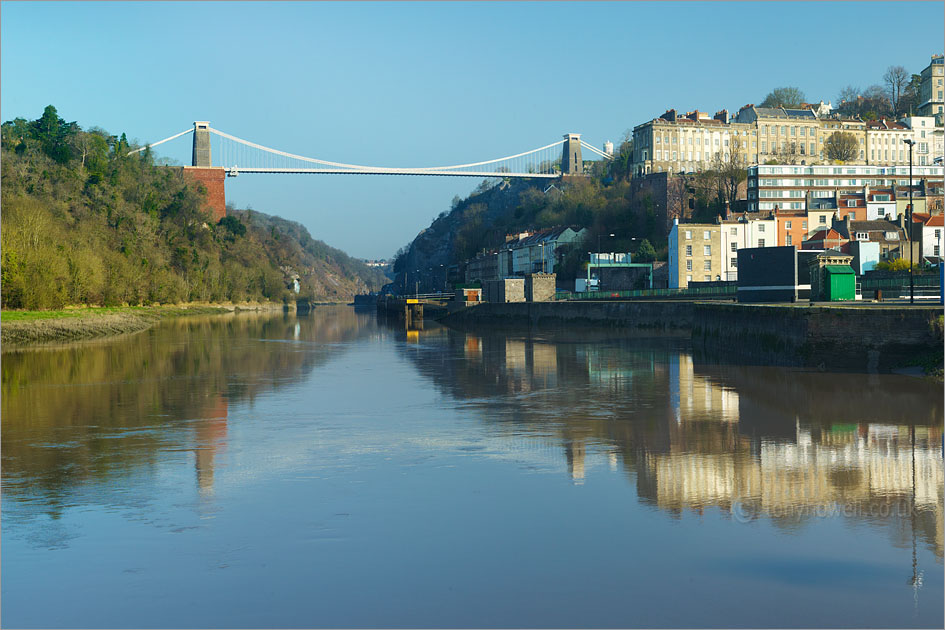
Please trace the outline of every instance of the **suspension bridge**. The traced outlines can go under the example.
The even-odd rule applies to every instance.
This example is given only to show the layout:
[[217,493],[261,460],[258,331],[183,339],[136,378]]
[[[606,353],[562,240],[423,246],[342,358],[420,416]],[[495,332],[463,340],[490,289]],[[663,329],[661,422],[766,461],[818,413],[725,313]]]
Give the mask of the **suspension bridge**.
[[[287,174],[347,174],[441,176],[490,178],[558,178],[564,175],[583,175],[583,150],[600,159],[612,159],[612,155],[581,140],[580,134],[566,133],[562,139],[544,146],[508,156],[464,164],[422,167],[391,167],[350,164],[294,154],[246,140],[211,127],[209,122],[197,121],[193,127],[164,139],[133,150],[131,154],[155,147],[189,134],[193,134],[193,152],[192,167],[209,168],[223,168],[227,176],[233,177],[246,173]],[[213,165],[212,155],[216,156],[218,164]]]
[[427,167],[391,167],[351,164],[304,156],[276,149],[243,139],[211,127],[208,121],[195,121],[192,127],[159,141],[148,144],[130,151],[129,155],[147,150],[192,133],[192,164],[182,168],[189,177],[203,185],[207,192],[207,208],[217,221],[225,215],[225,178],[246,174],[336,174],[438,176],[488,178],[550,179],[584,175],[584,151],[598,158],[606,160],[612,159],[612,147],[608,144],[603,151],[581,140],[580,134],[564,134],[563,139],[540,147],[512,155],[470,163]]

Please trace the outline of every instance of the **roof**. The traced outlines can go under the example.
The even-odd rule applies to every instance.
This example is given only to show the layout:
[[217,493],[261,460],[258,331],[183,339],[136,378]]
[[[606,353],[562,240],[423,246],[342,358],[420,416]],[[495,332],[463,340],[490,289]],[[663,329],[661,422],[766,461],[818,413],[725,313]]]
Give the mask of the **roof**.
[[792,118],[816,119],[816,116],[811,109],[791,109],[781,108],[786,115]]
[[945,215],[940,214],[930,217],[925,223],[925,226],[934,227],[945,226]]
[[812,198],[809,202],[809,210],[835,210],[837,206],[834,198]]
[[842,234],[831,228],[816,231],[807,241],[835,240],[842,239]]
[[891,222],[884,220],[870,220],[864,221],[850,220],[850,227],[851,231],[860,232],[880,231],[884,232],[899,231],[899,226]]
[[839,274],[854,274],[854,270],[848,265],[825,265],[824,269],[825,268],[828,273]]

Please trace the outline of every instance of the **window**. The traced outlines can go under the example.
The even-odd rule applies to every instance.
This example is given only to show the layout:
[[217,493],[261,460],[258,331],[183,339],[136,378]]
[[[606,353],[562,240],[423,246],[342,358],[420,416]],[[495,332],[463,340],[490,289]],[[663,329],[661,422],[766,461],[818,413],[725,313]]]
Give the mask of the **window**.
[[686,256],[691,257],[692,255],[692,246],[690,245],[686,245]]
[[786,246],[790,246],[793,245],[792,240],[792,235],[788,234],[787,236],[786,234]]
[[884,235],[886,239],[890,241],[899,240],[899,236],[898,232],[885,232]]
[[937,229],[935,229],[934,232],[934,236],[937,240],[938,239],[941,237],[941,230]]
[[707,271],[711,271],[711,260],[705,260],[704,263],[704,270]]
[[855,238],[858,240],[869,240],[869,236],[867,232],[857,232]]
[[766,141],[761,141],[761,150],[762,152],[766,152],[767,150],[766,143],[767,145]]
[[759,224],[758,227],[758,231],[760,232],[764,232],[765,230],[765,225],[763,224]]
[[687,283],[691,283],[692,281],[692,277],[691,275],[687,275],[686,278]]
[[730,266],[733,268],[737,268],[737,257],[732,257],[730,260]]
[[655,144],[661,144],[661,137],[657,135],[655,138]]
[[709,275],[705,275],[704,277],[704,281],[708,282],[711,281],[711,276]]
[[792,229],[792,221],[789,220],[785,222],[785,228],[788,229]]
[[820,215],[819,218],[819,224],[824,225],[826,224],[826,215]]
[[677,158],[677,153],[678,152],[674,151],[672,153],[672,160],[674,160],[674,162]]
[[708,231],[704,231],[704,235],[703,236],[704,240],[710,240],[710,232]]
[[736,252],[737,250],[737,243],[735,242],[733,242],[730,244],[730,248],[732,252]]
[[685,233],[685,239],[687,240],[691,240],[692,236],[692,232],[690,230],[686,230]]
[[765,239],[758,239],[758,247],[765,247]]
[[690,259],[686,261],[686,270],[688,271],[692,271],[693,267],[692,262],[692,260]]
[[802,221],[802,229],[806,230],[808,227],[808,222],[806,221]]
[[794,126],[793,125],[790,129],[790,135],[793,137],[795,137],[797,128]]
[[940,246],[938,245],[934,245],[933,248],[933,255],[937,257],[941,256],[940,255]]
[[856,201],[851,199],[848,199],[846,204],[848,208],[849,207],[856,207]]
[[710,256],[711,254],[711,247],[710,245],[706,245],[705,247],[704,245],[704,255],[706,256]]
[[[737,228],[731,228],[730,231],[730,235],[735,236],[737,236]],[[937,230],[936,232],[936,237],[937,235]]]

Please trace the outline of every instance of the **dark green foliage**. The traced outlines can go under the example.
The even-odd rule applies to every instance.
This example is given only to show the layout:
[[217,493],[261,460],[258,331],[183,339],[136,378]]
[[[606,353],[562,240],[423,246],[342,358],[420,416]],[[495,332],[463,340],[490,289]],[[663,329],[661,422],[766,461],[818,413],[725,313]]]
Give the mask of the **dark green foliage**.
[[246,226],[236,217],[230,215],[222,218],[218,224],[232,235],[235,237],[243,237],[246,233]]
[[634,257],[634,261],[642,263],[653,262],[656,258],[656,252],[649,240],[644,239],[640,244],[638,249]]
[[306,295],[322,300],[347,300],[353,294],[379,288],[384,281],[377,272],[313,239],[302,226],[259,213],[233,211],[216,226],[203,209],[204,196],[184,179],[180,169],[156,166],[149,149],[132,155],[126,135],[113,136],[98,128],[83,132],[76,123],[65,123],[51,105],[35,122],[19,118],[2,124],[2,233],[2,304],[4,308],[50,309],[72,304],[104,305],[288,299],[291,276],[298,275]]

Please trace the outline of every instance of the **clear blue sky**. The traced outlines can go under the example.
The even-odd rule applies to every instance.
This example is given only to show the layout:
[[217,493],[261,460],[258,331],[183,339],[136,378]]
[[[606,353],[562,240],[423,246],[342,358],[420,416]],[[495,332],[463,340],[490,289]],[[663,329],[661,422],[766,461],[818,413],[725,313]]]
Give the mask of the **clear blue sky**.
[[[508,155],[559,140],[565,132],[578,132],[593,145],[619,140],[624,131],[669,109],[734,110],[749,102],[759,102],[774,86],[798,86],[813,100],[834,100],[842,86],[879,84],[887,66],[900,65],[917,74],[943,46],[945,10],[942,2],[528,3],[183,3],[3,2],[0,11],[0,117],[37,119],[47,104],[54,104],[63,118],[152,142],[188,128],[194,120],[209,120],[214,127],[246,139],[294,153],[333,161],[398,166],[463,163]],[[227,180],[227,201],[302,222],[315,237],[359,257],[389,257],[448,207],[454,194],[467,195],[479,179],[418,177],[247,175]],[[190,163],[188,135],[167,148],[165,155]]]

